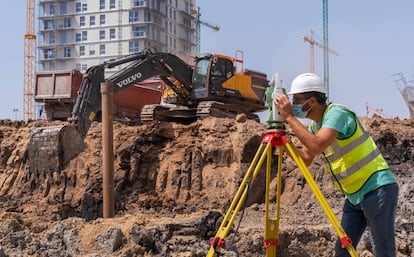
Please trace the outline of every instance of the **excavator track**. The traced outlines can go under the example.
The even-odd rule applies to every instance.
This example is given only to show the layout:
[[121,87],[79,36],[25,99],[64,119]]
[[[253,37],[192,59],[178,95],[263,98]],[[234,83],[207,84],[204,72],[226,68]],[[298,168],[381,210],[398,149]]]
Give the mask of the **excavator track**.
[[256,114],[242,110],[231,105],[226,104],[221,102],[213,101],[204,101],[199,103],[196,110],[193,108],[188,108],[184,106],[166,106],[158,104],[147,105],[142,108],[141,113],[141,122],[145,124],[154,121],[164,121],[184,123],[190,123],[196,121],[197,119],[201,119],[212,116],[213,117],[234,119],[238,114],[244,113],[248,119],[251,119],[259,121],[259,118]]
[[154,121],[160,121],[177,122],[187,124],[194,122],[197,118],[196,113],[196,108],[189,108],[185,106],[170,106],[166,105],[166,106],[158,104],[153,104],[151,105],[146,105],[142,108],[141,113],[141,122],[145,124]]
[[255,114],[250,112],[247,112],[234,106],[226,104],[221,102],[213,101],[204,101],[199,103],[197,110],[197,115],[198,119],[202,119],[210,116],[222,118],[235,118],[237,115],[242,113],[246,115],[248,119],[253,119],[259,121],[259,117]]

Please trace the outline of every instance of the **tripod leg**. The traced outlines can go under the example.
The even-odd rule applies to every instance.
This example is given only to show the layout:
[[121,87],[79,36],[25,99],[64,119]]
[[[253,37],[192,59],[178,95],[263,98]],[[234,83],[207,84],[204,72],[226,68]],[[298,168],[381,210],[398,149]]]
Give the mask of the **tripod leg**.
[[288,142],[285,146],[293,159],[296,163],[301,171],[308,184],[325,212],[326,215],[332,224],[338,235],[342,243],[343,247],[346,247],[349,253],[353,257],[358,257],[357,253],[355,249],[352,245],[350,238],[346,234],[345,232],[336,218],[326,199],[324,197],[303,160],[297,152],[296,148]]
[[216,234],[214,238],[212,238],[210,244],[210,248],[207,254],[207,257],[212,257],[216,256],[216,251],[221,248],[225,249],[224,239],[228,234],[233,224],[237,214],[243,205],[248,193],[249,185],[253,183],[259,171],[262,166],[264,161],[271,153],[272,149],[272,145],[268,143],[262,143],[256,153],[254,158],[247,171],[245,176],[242,181],[230,206],[226,213]]
[[264,242],[264,246],[266,249],[266,257],[275,257],[279,238],[280,209],[280,201],[282,182],[282,171],[283,151],[283,147],[278,147],[279,152],[278,159],[277,179],[278,183],[277,184],[275,213],[275,217],[270,219],[270,197],[271,169],[272,156],[272,152],[269,152],[268,155],[266,173],[266,184],[265,207],[265,225]]

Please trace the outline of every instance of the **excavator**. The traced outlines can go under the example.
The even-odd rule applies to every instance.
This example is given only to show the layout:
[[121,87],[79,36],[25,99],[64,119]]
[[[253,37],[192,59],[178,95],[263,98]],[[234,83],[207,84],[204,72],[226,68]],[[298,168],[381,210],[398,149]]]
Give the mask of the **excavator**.
[[[188,123],[207,116],[226,117],[233,117],[240,113],[245,113],[248,118],[258,119],[254,112],[266,110],[264,99],[265,92],[269,81],[264,73],[245,69],[237,71],[236,63],[243,60],[217,54],[205,54],[195,58],[194,66],[188,64],[178,57],[172,54],[164,52],[159,52],[151,47],[140,52],[104,62],[102,64],[90,67],[85,73],[80,86],[79,93],[72,111],[72,115],[68,120],[68,124],[52,127],[39,127],[32,132],[28,148],[28,160],[31,171],[53,171],[60,170],[84,148],[83,140],[93,121],[100,121],[101,104],[100,84],[104,82],[114,84],[114,94],[122,90],[145,80],[155,77],[160,77],[169,88],[164,93],[160,104],[156,104],[144,106],[141,112],[142,122],[161,121]],[[105,71],[115,67],[122,68],[105,79]]]

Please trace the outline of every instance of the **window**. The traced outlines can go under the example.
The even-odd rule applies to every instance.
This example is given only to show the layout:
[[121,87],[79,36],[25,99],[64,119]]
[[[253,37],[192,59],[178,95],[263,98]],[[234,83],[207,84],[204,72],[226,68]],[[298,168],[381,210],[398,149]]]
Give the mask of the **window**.
[[85,56],[85,46],[80,46],[79,49],[79,55],[81,56]]
[[44,29],[46,30],[50,29],[54,29],[54,21],[52,20],[45,20],[44,23]]
[[116,6],[115,7],[116,3],[115,5],[115,0],[110,0],[110,9],[114,9]]
[[75,41],[78,42],[82,42],[87,41],[87,31],[84,31],[80,32],[76,32],[75,37]]
[[131,10],[129,14],[129,22],[131,23],[138,22],[139,20],[138,14],[138,10]]
[[106,9],[105,8],[105,0],[100,0],[100,10]]
[[161,11],[161,7],[160,2],[161,1],[157,0],[156,5],[156,10],[160,12]]
[[133,0],[132,6],[134,7],[141,6],[145,6],[145,0]]
[[184,10],[186,13],[190,13],[190,3],[187,3],[186,1]]
[[95,55],[95,46],[93,45],[92,44],[89,48],[89,55],[91,56]]
[[71,19],[69,18],[65,18],[64,21],[64,28],[71,28]]
[[110,31],[110,39],[115,39],[116,37],[116,30],[113,28],[111,28]]
[[81,32],[76,32],[75,37],[75,41],[77,42],[81,42],[82,38],[82,36]]
[[84,3],[76,2],[76,13],[85,12],[87,11],[87,3]]
[[138,40],[131,40],[129,43],[129,51],[130,53],[134,53],[139,52],[139,44]]
[[53,32],[51,32],[49,36],[49,44],[55,44],[55,33]]
[[67,7],[67,3],[65,2],[60,2],[59,5],[59,14],[62,15],[68,14]]
[[96,16],[90,16],[90,26],[94,26],[96,24],[95,17]]
[[106,53],[106,49],[104,44],[101,44],[100,47],[100,55],[105,55]]
[[44,59],[50,59],[55,58],[55,53],[54,49],[44,49],[43,55],[44,53]]
[[66,32],[62,32],[58,34],[59,38],[59,43],[62,44],[66,44],[68,42],[67,38],[67,34]]
[[82,3],[78,2],[76,2],[76,13],[80,13],[82,10]]
[[51,15],[55,15],[56,13],[55,7],[55,3],[51,3],[50,6],[49,14]]
[[85,16],[80,16],[80,20],[79,24],[81,27],[85,26]]
[[183,18],[183,23],[188,26],[191,27],[191,20],[187,18]]
[[87,31],[82,31],[82,41],[87,41]]
[[64,50],[64,57],[67,58],[71,57],[71,48],[67,47],[65,47]]
[[132,36],[135,37],[141,37],[145,36],[145,27],[143,26],[136,26],[138,27],[133,27],[132,30]]
[[214,84],[225,81],[227,79],[232,76],[233,72],[233,63],[226,59],[218,58],[213,60],[213,65],[212,63],[210,72],[212,77],[212,80]]
[[101,15],[100,16],[100,25],[104,25],[105,23],[105,15],[103,14]]
[[106,35],[104,34],[106,34],[105,31],[106,30],[101,30],[99,31],[100,39],[101,40],[105,40]]

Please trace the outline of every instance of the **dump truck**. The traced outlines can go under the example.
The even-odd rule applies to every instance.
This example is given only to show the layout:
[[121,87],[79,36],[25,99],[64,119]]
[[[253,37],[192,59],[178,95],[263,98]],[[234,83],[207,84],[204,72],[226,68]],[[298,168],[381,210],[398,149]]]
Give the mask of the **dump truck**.
[[42,108],[40,111],[40,117],[50,120],[67,120],[71,115],[71,114],[83,76],[83,74],[77,70],[74,69],[70,70],[48,71],[37,72],[35,76],[35,90],[34,99],[36,103],[42,104]]
[[[157,121],[191,122],[199,118],[203,118],[207,116],[231,117],[242,112],[249,118],[259,119],[255,113],[266,109],[264,99],[268,82],[266,74],[251,70],[243,69],[238,71],[236,65],[242,61],[236,58],[215,54],[206,54],[195,58],[195,64],[191,65],[171,53],[159,52],[154,49],[150,48],[141,52],[129,55],[94,66],[90,67],[83,77],[76,102],[72,111],[72,115],[64,126],[49,128],[38,128],[33,131],[29,142],[28,157],[30,169],[59,170],[72,158],[83,149],[83,141],[92,123],[97,120],[101,111],[101,98],[100,87],[101,83],[113,84],[114,88],[114,96],[130,87],[148,79],[156,77],[160,78],[170,90],[170,94],[165,94],[160,103],[156,104],[145,105],[141,112],[141,119],[146,122]],[[105,70],[116,67],[122,65],[122,69],[108,77],[105,77]]]
[[[46,119],[50,121],[57,120],[65,121],[72,116],[72,111],[77,98],[83,75],[79,70],[73,69],[71,70],[61,70],[37,72],[35,78],[35,91],[34,98],[35,102],[41,105],[39,116],[42,119]],[[141,123],[140,119],[141,109],[146,105],[160,103],[162,91],[164,84],[162,80],[154,78],[154,79],[143,81],[120,92],[114,96],[114,119],[118,121],[135,124]]]

